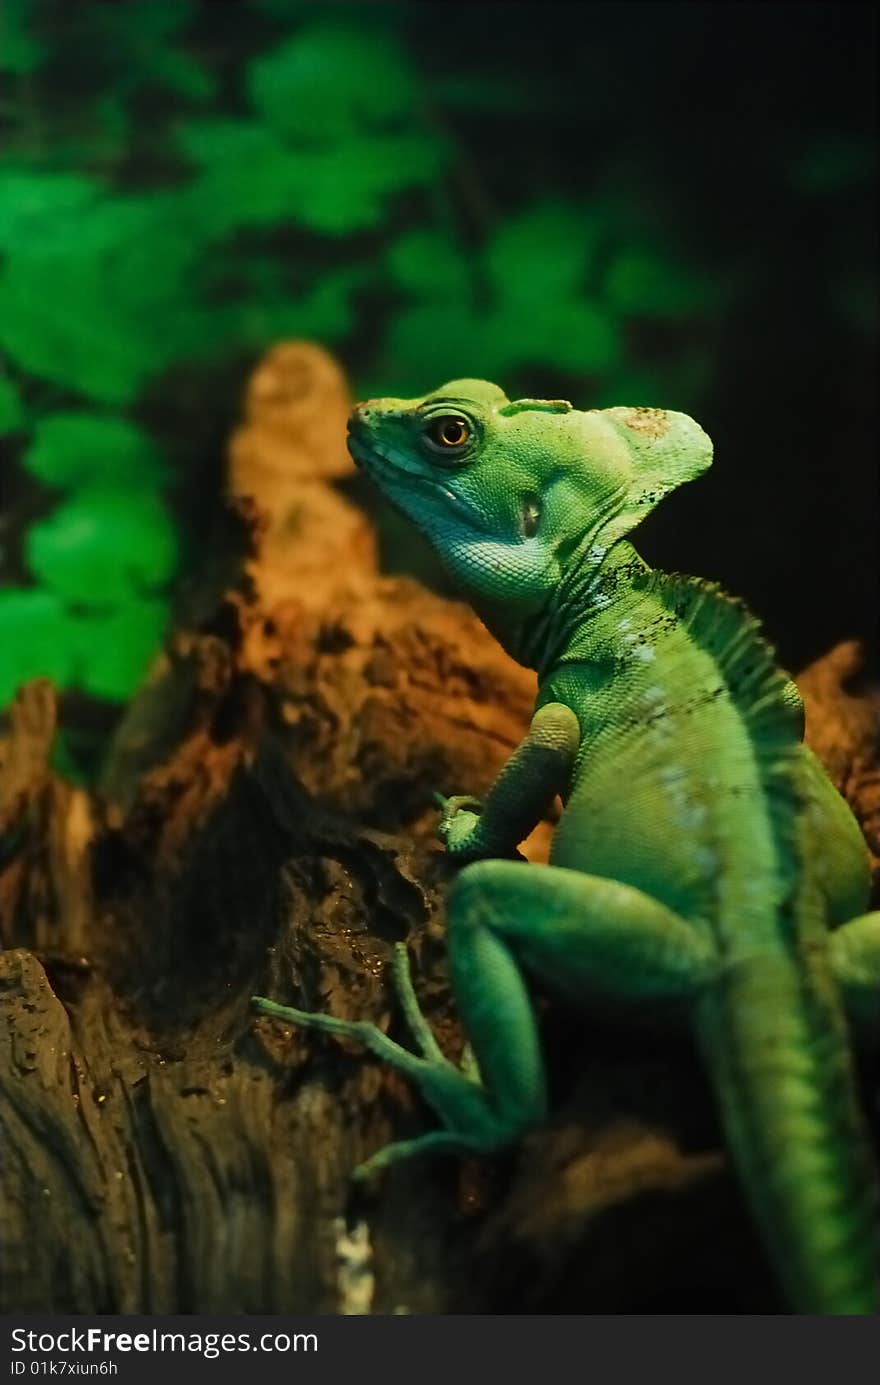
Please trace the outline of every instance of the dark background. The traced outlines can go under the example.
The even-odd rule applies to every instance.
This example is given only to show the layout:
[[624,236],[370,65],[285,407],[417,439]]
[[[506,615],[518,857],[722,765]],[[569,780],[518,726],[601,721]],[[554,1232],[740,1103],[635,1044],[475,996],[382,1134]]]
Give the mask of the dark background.
[[[503,208],[525,187],[560,186],[589,198],[597,163],[609,159],[643,216],[686,257],[721,274],[733,263],[740,274],[736,293],[704,335],[712,376],[695,413],[715,442],[715,464],[706,477],[665,503],[633,538],[652,563],[713,577],[748,600],[764,620],[784,659],[795,669],[843,636],[876,632],[880,530],[876,433],[876,182],[870,170],[876,157],[877,10],[861,5],[719,4],[515,5],[486,6],[486,25],[458,27],[462,63],[502,73],[539,74],[565,94],[555,115],[517,121],[515,136],[495,119],[474,132],[473,156],[486,199]],[[424,9],[413,26],[419,51],[449,52],[457,26]],[[681,333],[643,328],[661,371],[666,353],[682,349]],[[554,379],[545,386],[588,408],[591,394],[583,381]],[[853,275],[851,311],[841,311],[846,275]],[[799,162],[812,139],[818,168]]]

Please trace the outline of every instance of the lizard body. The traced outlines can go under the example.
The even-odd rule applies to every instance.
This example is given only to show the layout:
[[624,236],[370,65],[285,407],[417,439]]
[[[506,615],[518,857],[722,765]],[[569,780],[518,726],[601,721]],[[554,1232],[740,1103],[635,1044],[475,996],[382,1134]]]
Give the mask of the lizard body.
[[[477,1070],[458,1070],[443,1057],[416,1004],[402,953],[395,961],[396,980],[421,1057],[407,1052],[376,1029],[257,1000],[262,1012],[357,1038],[411,1076],[440,1116],[444,1129],[379,1151],[362,1174],[425,1150],[503,1148],[547,1115],[543,1064],[525,975],[532,972],[575,1004],[669,1008],[687,1015],[713,1087],[731,1158],[779,1279],[796,1312],[865,1313],[878,1309],[876,1185],[851,1061],[849,1023],[880,1028],[880,913],[868,914],[868,857],[858,826],[802,740],[802,704],[744,606],[707,582],[650,571],[626,537],[663,495],[703,471],[711,462],[711,443],[686,415],[644,409],[574,410],[565,401],[511,400],[486,381],[453,381],[423,399],[371,401],[356,408],[350,426],[351,453],[389,498],[426,534],[484,622],[514,657],[539,671],[539,693],[532,727],[481,806],[464,796],[446,801],[440,831],[450,855],[464,865],[448,898],[448,942],[453,986]],[[515,850],[558,793],[565,803],[547,868],[526,865]]]

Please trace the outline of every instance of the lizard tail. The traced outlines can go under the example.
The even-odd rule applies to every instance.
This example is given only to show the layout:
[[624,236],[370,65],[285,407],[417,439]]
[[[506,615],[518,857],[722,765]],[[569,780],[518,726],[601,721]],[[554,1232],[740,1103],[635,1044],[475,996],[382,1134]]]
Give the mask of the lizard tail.
[[779,953],[733,961],[699,1003],[696,1026],[703,1056],[715,1088],[728,1146],[767,1253],[790,1304],[796,1312],[818,1314],[872,1314],[880,1309],[880,1255],[878,1249],[876,1183],[868,1135],[860,1108],[845,1022],[824,950],[820,946],[804,966]]

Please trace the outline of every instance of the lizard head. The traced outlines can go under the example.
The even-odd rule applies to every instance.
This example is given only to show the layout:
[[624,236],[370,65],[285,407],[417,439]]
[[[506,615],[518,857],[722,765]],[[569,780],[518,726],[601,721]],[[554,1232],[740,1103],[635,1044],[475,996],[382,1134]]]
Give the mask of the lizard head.
[[539,606],[558,585],[568,563],[582,560],[589,551],[598,562],[611,545],[641,521],[665,493],[702,472],[711,462],[711,443],[700,427],[686,415],[653,409],[614,408],[581,412],[562,400],[509,400],[499,387],[484,381],[461,378],[419,399],[376,399],[357,405],[349,421],[349,448],[354,459],[378,485],[387,498],[424,532],[468,597],[515,603],[523,611]]

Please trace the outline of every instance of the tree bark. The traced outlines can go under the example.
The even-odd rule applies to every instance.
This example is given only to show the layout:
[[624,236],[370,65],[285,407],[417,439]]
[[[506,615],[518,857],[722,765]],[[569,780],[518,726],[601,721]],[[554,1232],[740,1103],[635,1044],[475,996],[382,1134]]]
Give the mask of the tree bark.
[[[684,1037],[601,1025],[540,1000],[554,1093],[554,1118],[506,1158],[409,1163],[355,1196],[347,1180],[351,1167],[388,1141],[422,1132],[433,1119],[404,1080],[358,1048],[253,1015],[251,994],[375,1023],[408,1042],[384,973],[394,941],[407,940],[418,994],[445,1050],[461,1051],[443,957],[442,890],[451,873],[433,837],[432,791],[483,793],[527,727],[536,681],[506,657],[465,607],[378,571],[373,526],[352,499],[343,439],[348,390],[336,364],[315,348],[293,342],[270,353],[251,379],[228,470],[244,553],[231,591],[201,590],[117,730],[99,791],[64,784],[48,767],[57,713],[52,687],[38,680],[20,691],[0,753],[0,1139],[0,1311],[129,1312],[771,1311],[779,1305],[724,1162],[707,1087]],[[855,644],[845,644],[803,673],[809,738],[859,817],[878,865],[880,854],[879,689]],[[546,859],[550,822],[525,847],[532,860]],[[232,551],[210,565],[216,574],[236,561]]]

